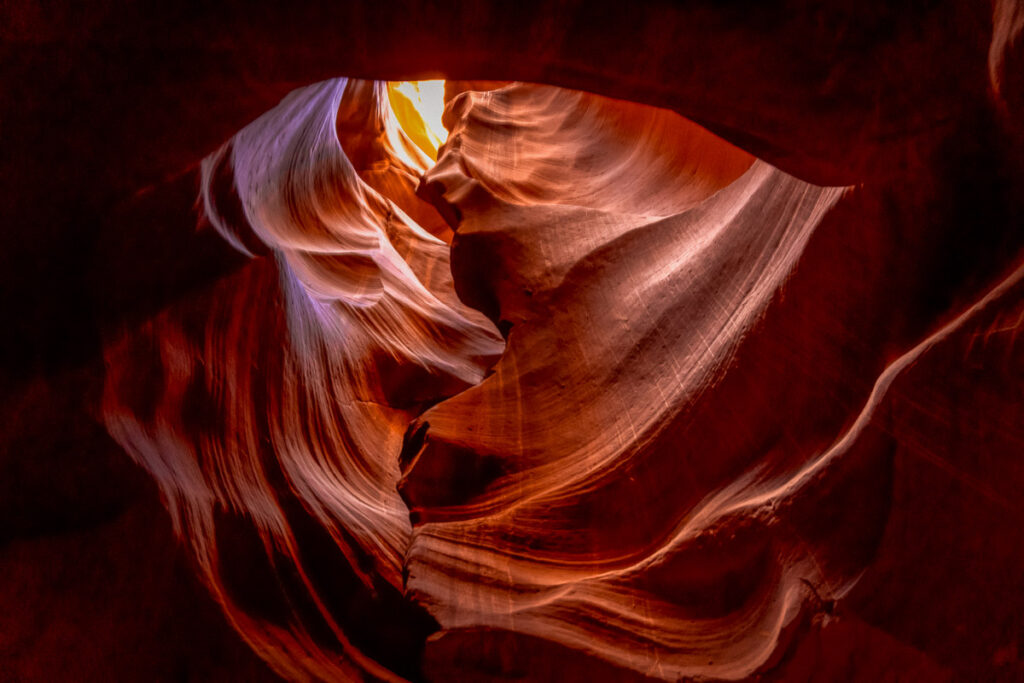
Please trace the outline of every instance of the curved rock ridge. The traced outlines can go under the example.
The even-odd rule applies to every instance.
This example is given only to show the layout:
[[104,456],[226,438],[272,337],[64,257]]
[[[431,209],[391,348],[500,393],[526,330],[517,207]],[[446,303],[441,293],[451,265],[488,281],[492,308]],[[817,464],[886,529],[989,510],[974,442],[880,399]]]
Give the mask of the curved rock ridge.
[[[195,300],[171,307],[140,330],[108,344],[104,414],[109,431],[158,482],[179,534],[188,542],[202,575],[238,630],[279,672],[293,679],[352,677],[362,672],[388,680],[396,675],[360,651],[416,650],[430,621],[400,600],[401,568],[410,533],[408,514],[395,488],[402,434],[421,406],[477,382],[502,351],[503,342],[486,318],[458,302],[452,287],[447,244],[429,231],[444,228],[439,216],[412,193],[429,160],[400,128],[390,108],[384,83],[339,79],[300,89],[241,131],[204,164],[204,211],[216,229],[242,252],[266,254]],[[375,611],[394,611],[387,639],[377,643],[358,627]]]
[[764,663],[808,593],[804,580],[840,593],[851,576],[822,575],[812,553],[777,531],[771,518],[733,512],[777,472],[764,472],[757,453],[725,452],[680,438],[678,426],[716,382],[788,277],[815,228],[841,197],[844,189],[812,186],[757,160],[672,113],[554,88],[514,85],[492,92],[462,94],[447,110],[452,135],[423,184],[460,219],[452,260],[460,291],[500,323],[513,323],[506,353],[486,381],[427,411],[413,430],[402,487],[418,526],[409,555],[409,588],[446,627],[498,627],[554,640],[645,673],[671,679],[691,674],[738,679]]
[[[998,257],[959,238],[964,207],[944,197],[989,197],[995,204],[1004,188],[957,187],[971,154],[945,160],[940,148],[860,187],[822,187],[794,178],[668,110],[548,86],[478,81],[448,82],[447,141],[430,157],[440,137],[401,127],[385,83],[339,78],[297,90],[202,162],[201,211],[215,231],[250,260],[239,272],[173,304],[139,328],[107,340],[103,416],[109,432],[154,479],[200,574],[238,632],[278,673],[292,680],[714,679],[823,680],[842,674],[879,672],[923,681],[950,678],[941,639],[885,611],[907,597],[920,611],[948,577],[920,566],[922,556],[964,569],[974,587],[993,575],[928,546],[975,534],[971,515],[1008,509],[1020,473],[1009,456],[1023,438],[1011,407],[990,428],[948,417],[974,414],[956,402],[973,390],[990,405],[1019,404],[1021,298],[1024,276],[1016,237]],[[938,465],[964,492],[953,502],[931,501],[914,482],[922,463]],[[1017,650],[970,642],[970,660],[1012,666]],[[985,442],[1005,480],[990,481],[968,441]],[[977,597],[979,614],[1003,617],[994,598]],[[1013,524],[994,530],[991,547],[1005,550]],[[995,576],[1011,604],[1020,590]],[[949,453],[936,455],[941,434],[951,434]],[[920,595],[905,587],[921,575]],[[982,236],[1010,234],[997,225]]]
[[[934,403],[905,375],[994,328],[1016,336],[1023,266],[1011,255],[958,303],[922,316],[935,294],[907,273],[928,273],[931,241],[945,224],[933,216],[935,175],[892,187],[831,188],[809,185],[745,155],[685,121],[659,129],[659,113],[637,107],[631,128],[628,104],[545,87],[516,85],[460,96],[448,108],[449,141],[421,188],[456,225],[452,264],[460,294],[489,315],[508,336],[507,352],[484,382],[432,408],[414,422],[403,450],[402,492],[416,524],[408,557],[408,589],[446,629],[428,642],[427,656],[439,678],[465,668],[527,671],[544,678],[557,654],[529,656],[538,641],[594,656],[640,676],[667,679],[798,678],[800,654],[823,633],[866,573],[883,598],[886,562],[875,569],[876,556],[894,534],[933,536],[908,509],[894,506],[895,491],[907,491],[906,458],[922,458],[920,434],[892,416],[914,395],[922,412]],[[945,679],[950,673],[910,647],[884,669],[914,679]],[[975,487],[999,510],[1011,507],[990,483],[970,478],[970,449],[938,464]],[[849,617],[838,626],[857,634],[861,658],[875,646],[898,652],[892,639]],[[1019,428],[1002,428],[996,449],[1008,452]],[[991,362],[1013,373],[1021,355],[1010,352]],[[896,192],[907,209],[896,215],[882,208]],[[809,669],[827,681],[830,659]],[[871,615],[862,590],[852,602]],[[488,631],[505,644],[483,648]],[[848,663],[833,674],[868,671]],[[521,652],[517,664],[494,653]],[[1007,649],[992,660],[1005,665]]]

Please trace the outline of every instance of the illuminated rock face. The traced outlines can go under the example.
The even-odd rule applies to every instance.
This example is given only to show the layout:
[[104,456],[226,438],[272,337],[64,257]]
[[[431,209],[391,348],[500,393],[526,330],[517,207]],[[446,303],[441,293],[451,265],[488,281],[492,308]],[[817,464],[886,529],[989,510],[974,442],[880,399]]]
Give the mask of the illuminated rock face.
[[[403,432],[425,405],[479,382],[505,345],[485,316],[458,302],[451,281],[447,244],[428,230],[445,230],[439,216],[413,195],[418,178],[430,161],[397,125],[382,83],[342,79],[299,90],[236,136],[204,165],[206,213],[220,233],[241,250],[266,253],[202,297],[168,310],[138,331],[110,344],[104,414],[112,435],[156,478],[179,532],[189,541],[204,578],[244,638],[282,673],[295,678],[388,673],[350,641],[348,633],[384,612],[394,614],[379,649],[408,647],[425,621],[399,600],[411,521],[396,489]],[[223,534],[250,538],[254,553],[224,551]],[[217,197],[215,176],[232,171],[237,196]],[[139,376],[161,378],[157,396],[136,389]],[[233,222],[219,201],[241,206]],[[240,589],[262,570],[267,582]],[[282,573],[293,578],[265,594]],[[310,551],[327,556],[309,568]],[[365,599],[364,613],[351,602]]]
[[[897,247],[881,260],[867,244],[885,239],[893,218],[878,210],[879,190],[815,186],[787,175],[669,111],[556,88],[516,84],[462,92],[449,103],[445,121],[452,132],[434,164],[431,139],[402,130],[382,83],[338,79],[296,91],[203,163],[205,213],[218,232],[241,252],[261,255],[232,277],[106,345],[105,423],[118,442],[153,475],[205,581],[241,636],[282,675],[296,679],[348,676],[454,678],[491,673],[730,679],[794,675],[814,638],[857,639],[846,655],[862,659],[871,648],[889,647],[883,670],[909,676],[943,676],[943,666],[839,610],[870,573],[894,519],[903,423],[894,420],[915,368],[982,329],[1001,340],[1021,289],[1019,269],[932,324],[902,319],[916,295],[914,283],[881,284],[878,277],[904,258]],[[904,305],[872,306],[884,294],[907,299]],[[843,667],[833,660],[816,665],[821,676]],[[881,666],[865,660],[857,676]]]
[[774,538],[770,510],[785,503],[784,470],[799,463],[800,453],[785,453],[785,464],[747,443],[695,437],[686,424],[715,394],[715,387],[793,269],[813,232],[842,195],[842,189],[813,187],[755,160],[672,113],[551,88],[512,86],[495,92],[466,94],[453,104],[454,129],[440,161],[423,179],[461,217],[453,249],[454,268],[465,293],[512,327],[507,351],[485,382],[431,409],[414,424],[402,489],[418,525],[409,554],[409,588],[447,628],[490,626],[534,635],[595,653],[642,673],[672,679],[691,674],[735,678],[750,674],[765,661],[804,597],[804,578],[842,588],[847,577],[823,577],[797,542]]
[[[163,9],[58,16],[41,32],[24,3],[0,8],[0,35],[14,44],[5,74],[4,139],[4,319],[15,326],[3,348],[12,380],[0,412],[0,575],[0,679],[257,680],[279,673],[291,679],[564,680],[716,679],[793,680],[1014,680],[1024,675],[1022,458],[1022,257],[1020,9],[1014,1],[895,6],[857,2],[735,9],[722,4],[564,4],[549,14],[474,2],[437,20],[433,3],[373,3],[163,17]],[[451,139],[435,159],[442,135],[410,119],[415,89],[349,79],[292,88],[346,72],[382,78],[448,75],[544,81],[670,107],[678,113],[547,86],[449,80]]]

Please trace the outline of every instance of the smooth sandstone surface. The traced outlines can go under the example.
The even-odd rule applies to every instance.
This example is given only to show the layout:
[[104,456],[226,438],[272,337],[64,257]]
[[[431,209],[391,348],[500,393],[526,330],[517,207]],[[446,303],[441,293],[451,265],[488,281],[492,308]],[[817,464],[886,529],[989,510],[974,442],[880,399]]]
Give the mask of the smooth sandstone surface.
[[[901,305],[869,306],[863,294],[880,291],[870,274],[899,266],[901,251],[882,259],[856,242],[883,239],[893,223],[875,208],[877,189],[816,186],[789,176],[669,111],[551,87],[513,84],[457,94],[445,109],[450,135],[435,164],[402,132],[382,84],[342,79],[297,90],[204,162],[204,208],[215,229],[241,251],[264,254],[231,279],[108,345],[104,419],[114,438],[155,477],[208,585],[244,639],[287,678],[417,677],[419,647],[438,678],[456,677],[527,638],[574,652],[596,670],[672,680],[685,676],[733,680],[775,671],[776,662],[825,629],[873,565],[894,516],[895,452],[905,426],[893,423],[894,395],[914,366],[1019,297],[1019,267],[929,325],[904,320]],[[941,663],[894,647],[906,675],[947,674]],[[543,677],[545,656],[518,655],[516,667]],[[913,300],[915,282],[888,283],[888,295]],[[216,175],[228,171],[237,195],[218,196]],[[473,655],[440,656],[464,639],[477,644]],[[438,217],[447,216],[454,234],[450,258]]]
[[[740,8],[711,3],[502,5],[405,2],[210,7],[197,13],[108,2],[42,13],[30,2],[0,8],[3,239],[2,350],[0,680],[261,680],[286,679],[533,680],[1014,680],[1022,675],[1022,363],[1021,10],[1015,1],[987,3],[772,3]],[[504,79],[448,81],[450,138],[435,162],[429,135],[400,126],[386,85],[336,77]]]

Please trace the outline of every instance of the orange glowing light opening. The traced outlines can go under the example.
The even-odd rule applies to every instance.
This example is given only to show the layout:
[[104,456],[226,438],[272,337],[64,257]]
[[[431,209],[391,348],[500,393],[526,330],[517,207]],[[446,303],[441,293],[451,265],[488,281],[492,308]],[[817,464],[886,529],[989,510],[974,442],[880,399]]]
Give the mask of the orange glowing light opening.
[[427,156],[436,161],[439,148],[447,140],[448,133],[441,122],[444,109],[444,80],[417,81],[390,82],[387,89],[390,105],[401,127],[406,134]]

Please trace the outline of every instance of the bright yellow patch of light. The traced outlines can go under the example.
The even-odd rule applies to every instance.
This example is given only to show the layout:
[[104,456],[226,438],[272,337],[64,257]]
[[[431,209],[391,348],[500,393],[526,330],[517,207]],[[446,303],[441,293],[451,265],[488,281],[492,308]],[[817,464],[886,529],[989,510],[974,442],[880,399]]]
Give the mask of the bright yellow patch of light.
[[391,107],[403,130],[416,145],[432,159],[436,160],[439,147],[447,140],[448,133],[441,122],[444,109],[444,80],[412,81],[388,83],[388,94]]

